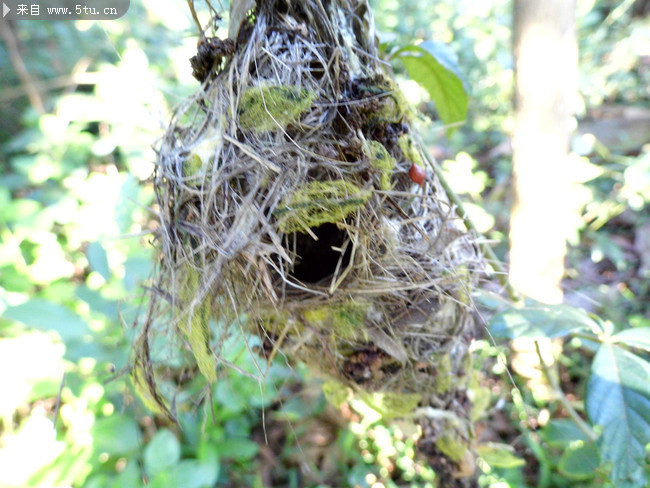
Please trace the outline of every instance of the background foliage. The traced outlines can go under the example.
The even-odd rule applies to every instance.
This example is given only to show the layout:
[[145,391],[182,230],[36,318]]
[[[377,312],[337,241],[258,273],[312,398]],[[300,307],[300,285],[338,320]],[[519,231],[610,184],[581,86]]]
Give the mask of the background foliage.
[[[187,61],[195,50],[196,34],[183,1],[144,0],[132,3],[126,18],[112,22],[18,22],[10,29],[20,50],[0,44],[0,174],[0,487],[260,486],[273,480],[276,486],[433,486],[434,473],[415,457],[413,435],[361,405],[336,410],[325,402],[318,381],[279,356],[261,381],[246,346],[257,347],[256,338],[242,338],[230,347],[227,359],[249,374],[224,376],[211,393],[197,380],[187,380],[183,348],[160,337],[156,348],[157,360],[178,371],[176,404],[182,405],[181,429],[152,416],[133,395],[126,373],[141,282],[150,275],[151,188],[146,184],[155,155],[151,149],[173,107],[197,87]],[[580,99],[576,101],[579,122],[573,147],[575,164],[569,169],[575,181],[575,226],[565,283],[567,302],[599,316],[598,322],[609,336],[626,338],[626,348],[606,341],[600,346],[564,319],[557,330],[545,328],[537,334],[555,337],[549,372],[540,366],[539,358],[520,342],[511,349],[488,338],[475,342],[476,363],[483,366],[482,396],[477,398],[483,487],[611,487],[612,463],[600,458],[595,443],[572,419],[557,393],[585,420],[584,400],[598,394],[589,371],[606,365],[601,377],[611,374],[611,359],[627,369],[632,361],[642,373],[649,349],[643,331],[650,326],[650,146],[650,27],[643,1],[580,0],[578,17],[581,69]],[[492,239],[501,258],[506,258],[510,168],[508,134],[512,124],[511,1],[376,0],[373,4],[386,53],[420,39],[446,43],[457,57],[470,98],[468,120],[449,136],[425,90],[406,78],[398,61],[395,67],[406,95],[431,120],[424,137],[446,170],[450,183],[468,202],[468,211],[482,232]],[[616,383],[638,395],[640,441],[648,436],[647,369],[643,376]],[[17,56],[23,61],[37,87],[45,112],[23,95],[24,82],[14,69]],[[639,443],[636,478],[629,486],[643,486],[647,473],[648,446]],[[523,335],[511,332],[507,309],[491,321],[506,339]],[[503,310],[503,301],[487,293],[478,298],[485,309]],[[204,395],[212,395],[213,411],[198,405]],[[596,424],[607,411],[588,412]],[[622,414],[626,406],[618,405],[609,414]],[[505,350],[510,361],[508,370],[501,359]]]

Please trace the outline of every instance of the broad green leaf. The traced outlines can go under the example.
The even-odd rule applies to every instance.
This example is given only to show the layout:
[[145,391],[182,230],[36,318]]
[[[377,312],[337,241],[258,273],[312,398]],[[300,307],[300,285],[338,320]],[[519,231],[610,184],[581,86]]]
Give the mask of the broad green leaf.
[[181,448],[180,443],[174,434],[167,429],[161,429],[154,437],[144,449],[143,458],[145,471],[151,478],[159,473],[177,464],[180,459],[181,453]]
[[107,255],[105,250],[101,243],[97,242],[93,242],[87,245],[86,253],[91,269],[99,274],[107,281],[109,280],[111,275]]
[[217,448],[213,443],[206,441],[207,442],[202,442],[197,451],[197,455],[199,462],[203,465],[211,466],[215,472],[214,478],[218,478],[220,470],[220,461]]
[[217,480],[218,474],[218,465],[213,465],[202,463],[197,460],[184,460],[179,463],[159,473],[151,479],[150,488],[170,488],[174,487],[191,488],[209,488],[214,486]]
[[494,337],[511,339],[520,338],[551,338],[562,337],[581,330],[599,330],[598,324],[583,310],[564,305],[543,305],[519,309],[513,308],[495,315],[490,320],[488,325],[491,333]]
[[559,471],[565,476],[574,480],[586,480],[594,477],[596,470],[599,466],[599,455],[595,444],[590,442],[575,448],[570,448],[565,451],[561,457],[558,466]]
[[81,285],[76,288],[75,292],[75,296],[87,303],[92,311],[100,313],[111,319],[115,319],[118,317],[120,312],[118,302],[104,297],[100,291],[91,289],[85,285]]
[[125,263],[125,274],[123,282],[125,287],[128,291],[132,291],[150,276],[152,268],[152,261],[150,253],[138,253],[130,256]]
[[503,309],[511,306],[511,302],[505,298],[493,292],[485,290],[479,290],[473,293],[474,299],[482,306],[487,308],[493,310]]
[[0,284],[4,290],[33,295],[34,284],[27,275],[17,270],[14,265],[0,266]]
[[27,326],[35,328],[42,331],[56,331],[64,342],[80,339],[90,333],[86,322],[74,312],[64,306],[40,299],[32,299],[22,304],[7,308],[2,315],[2,317],[20,322]]
[[84,484],[84,488],[106,488],[109,479],[107,475],[103,473],[95,474],[88,479]]
[[98,453],[106,453],[112,456],[121,456],[131,454],[137,451],[140,446],[140,441],[138,435],[139,430],[136,422],[132,419],[125,416],[117,415],[110,416],[96,420],[92,430],[95,451]]
[[23,198],[16,198],[0,208],[0,221],[5,222],[16,222],[20,227],[27,228],[31,228],[36,220],[43,207],[41,203],[35,200]]
[[246,461],[251,459],[256,456],[259,449],[259,447],[257,443],[247,438],[228,438],[214,443],[217,452],[220,457],[233,459],[239,461]]
[[113,480],[112,484],[108,485],[111,488],[143,488],[141,467],[136,459],[130,459],[126,466]]
[[645,350],[650,352],[650,327],[639,327],[621,331],[613,336],[613,340],[627,345],[633,347]]
[[[443,44],[429,41],[416,45],[407,46],[398,50],[393,57],[400,57],[411,78],[426,89],[434,103],[440,117],[446,125],[450,125],[462,122],[466,119],[468,107],[468,96],[460,77],[456,62],[453,55]],[[457,127],[451,127],[446,131],[449,136]]]
[[592,423],[602,426],[603,432],[599,440],[600,455],[603,461],[612,463],[611,481],[616,485],[642,486],[647,479],[644,470],[646,454],[645,446],[650,443],[650,363],[636,355],[612,344],[603,343],[593,361],[585,399],[587,412]]
[[486,443],[478,446],[477,451],[479,455],[486,463],[492,467],[505,468],[513,468],[525,465],[525,461],[513,454],[513,449],[509,445],[494,443]]
[[542,430],[541,434],[546,443],[553,447],[565,447],[571,443],[577,441],[587,441],[588,439],[586,435],[577,425],[573,420],[567,419],[559,419],[550,421]]

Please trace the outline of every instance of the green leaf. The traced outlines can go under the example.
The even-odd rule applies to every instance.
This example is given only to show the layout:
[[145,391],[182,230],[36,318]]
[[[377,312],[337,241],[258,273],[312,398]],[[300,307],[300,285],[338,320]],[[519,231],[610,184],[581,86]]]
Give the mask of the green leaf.
[[138,435],[138,427],[134,420],[120,415],[113,415],[105,418],[98,419],[95,423],[92,429],[95,451],[98,453],[106,453],[112,456],[127,455],[136,452],[140,446]]
[[494,443],[486,443],[478,446],[477,451],[479,455],[486,463],[492,467],[503,468],[514,468],[525,465],[525,461],[513,454],[513,449],[509,445]]
[[85,321],[75,313],[64,306],[40,299],[33,299],[16,306],[8,307],[2,315],[2,317],[20,322],[27,326],[35,328],[42,331],[56,331],[64,342],[80,339],[91,332],[90,331]]
[[618,333],[613,336],[613,340],[627,345],[633,347],[645,350],[646,351],[650,351],[650,327],[641,327],[624,330]]
[[100,274],[107,282],[110,278],[111,274],[107,257],[107,253],[101,243],[97,242],[93,242],[87,245],[86,253],[91,269]]
[[84,488],[106,488],[108,479],[108,475],[101,473],[99,474],[95,474],[85,481]]
[[546,443],[552,447],[561,447],[563,448],[576,441],[588,441],[588,437],[577,425],[573,420],[567,419],[557,419],[549,422],[542,430],[541,434]]
[[167,429],[161,429],[154,437],[144,449],[143,458],[145,471],[151,477],[178,463],[181,453],[181,447],[179,442],[175,435]]
[[491,333],[494,337],[511,339],[518,338],[551,338],[562,337],[574,332],[587,329],[598,330],[600,326],[583,310],[564,305],[545,305],[519,309],[513,308],[495,315],[490,320],[488,325]]
[[104,297],[100,291],[90,289],[87,285],[80,285],[75,290],[76,297],[87,303],[92,311],[100,313],[111,319],[115,319],[118,317],[120,312],[118,302]]
[[216,472],[214,476],[216,480],[218,477],[220,470],[220,461],[218,453],[217,448],[213,443],[209,442],[202,442],[197,451],[197,456],[202,465],[207,465],[212,467]]
[[109,488],[139,488],[143,487],[141,469],[136,459],[130,459],[126,466],[114,479]]
[[503,308],[511,307],[511,302],[507,299],[497,294],[497,293],[485,290],[478,290],[473,293],[474,299],[482,306],[492,310],[505,309]]
[[598,451],[594,443],[589,442],[581,445],[575,448],[570,448],[565,451],[561,457],[558,466],[558,470],[565,476],[574,480],[587,480],[593,478],[599,465],[599,456]]
[[[452,53],[444,44],[428,41],[416,45],[412,45],[399,49],[395,54],[403,63],[412,79],[426,89],[436,106],[438,113],[445,124],[450,125],[462,122],[466,119],[468,107],[468,97],[462,81],[459,75],[457,64]],[[452,134],[457,127],[450,127],[447,131],[448,136]]]
[[14,265],[0,266],[0,285],[6,290],[33,295],[33,291],[34,285],[28,276],[17,270]]
[[128,291],[132,291],[150,276],[152,268],[152,261],[150,253],[138,253],[130,256],[125,263],[125,274],[123,282],[125,287]]
[[217,452],[220,457],[233,459],[237,461],[247,461],[255,457],[259,449],[258,443],[246,438],[229,438],[227,439],[218,441],[214,443]]
[[585,399],[587,413],[593,424],[602,425],[603,432],[598,442],[602,460],[612,462],[611,480],[617,486],[624,483],[634,486],[641,486],[648,480],[644,470],[646,453],[645,446],[650,443],[650,363],[636,355],[612,344],[603,343],[593,361]]
[[213,465],[202,463],[197,460],[184,460],[168,469],[157,474],[151,481],[150,488],[169,488],[173,487],[192,488],[208,488],[214,486],[217,480],[218,474],[218,465]]

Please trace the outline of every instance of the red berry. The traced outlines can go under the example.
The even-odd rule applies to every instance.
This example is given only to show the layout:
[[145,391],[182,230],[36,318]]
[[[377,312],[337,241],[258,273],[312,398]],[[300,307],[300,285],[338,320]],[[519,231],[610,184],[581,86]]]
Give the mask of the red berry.
[[420,185],[424,183],[426,179],[426,173],[424,169],[420,166],[414,163],[413,163],[409,171],[409,175],[412,181]]

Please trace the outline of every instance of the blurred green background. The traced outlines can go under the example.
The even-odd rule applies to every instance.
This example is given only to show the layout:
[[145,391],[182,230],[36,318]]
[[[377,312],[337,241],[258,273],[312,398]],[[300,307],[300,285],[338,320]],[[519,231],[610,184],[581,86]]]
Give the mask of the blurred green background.
[[[325,402],[317,379],[279,357],[261,382],[255,379],[255,365],[245,345],[256,346],[255,337],[240,337],[226,348],[228,360],[252,375],[227,375],[208,393],[199,379],[191,380],[178,347],[160,336],[153,359],[176,371],[176,397],[181,427],[152,416],[134,395],[126,372],[142,288],[152,269],[153,190],[147,180],[153,170],[154,146],[174,108],[198,87],[187,60],[195,53],[197,31],[182,0],[134,0],[123,19],[103,22],[21,21],[0,23],[0,290],[0,487],[144,487],[279,486],[430,487],[436,475],[414,453],[414,433],[383,421],[374,411],[334,409]],[[622,327],[650,325],[650,1],[578,0],[577,26],[580,51],[580,93],[573,149],[579,171],[574,175],[577,216],[567,264],[566,299]],[[511,155],[508,139],[513,123],[512,1],[374,0],[373,5],[381,40],[389,45],[432,39],[447,43],[457,55],[470,92],[470,113],[466,124],[448,140],[426,93],[397,70],[402,88],[413,103],[432,119],[424,138],[447,172],[451,184],[468,202],[468,211],[502,258],[506,258]],[[516,382],[527,386],[513,395],[511,381],[497,358],[502,348],[485,339],[475,343],[476,361],[484,366],[485,412],[478,422],[481,439],[511,446],[512,454],[479,460],[482,487],[610,487],[591,461],[570,459],[579,435],[545,394],[545,385],[515,368]],[[579,403],[583,396],[589,358],[583,344],[571,342],[557,356],[563,389]],[[538,433],[522,422],[522,416],[537,419]],[[213,412],[199,403],[203,396],[212,394]]]

